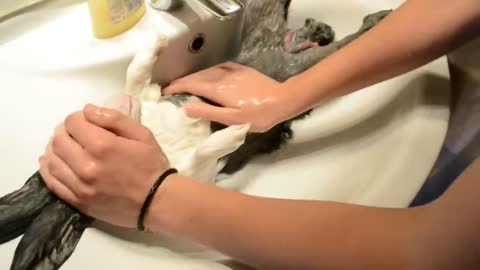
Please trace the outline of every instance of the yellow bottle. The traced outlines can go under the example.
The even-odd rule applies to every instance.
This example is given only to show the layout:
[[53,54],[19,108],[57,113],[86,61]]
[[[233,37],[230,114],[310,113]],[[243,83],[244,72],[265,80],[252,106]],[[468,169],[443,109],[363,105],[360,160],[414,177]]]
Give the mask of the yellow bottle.
[[144,15],[146,11],[146,8],[144,0],[88,0],[92,23],[94,36],[98,38],[107,38],[112,37],[126,31],[135,25]]

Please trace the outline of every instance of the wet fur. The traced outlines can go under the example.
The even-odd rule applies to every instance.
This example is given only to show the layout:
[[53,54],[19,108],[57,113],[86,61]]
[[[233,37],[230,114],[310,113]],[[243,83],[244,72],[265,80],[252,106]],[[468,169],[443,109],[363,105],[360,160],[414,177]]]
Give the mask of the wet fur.
[[[287,21],[288,11],[271,14],[272,10],[279,10],[282,6],[288,8],[291,1],[287,0],[274,1],[271,5],[265,6],[264,1],[250,0],[245,2],[247,12],[246,13],[244,33],[245,38],[242,42],[241,52],[233,61],[244,65],[252,67],[274,79],[281,82],[308,69],[323,59],[349,43],[370,29],[386,16],[391,11],[382,11],[365,17],[363,24],[357,32],[339,41],[333,42],[327,45],[309,49],[295,54],[286,52],[283,46],[283,38],[288,31]],[[257,155],[273,152],[292,137],[291,122],[304,117],[309,111],[295,118],[274,127],[265,133],[253,133],[248,135],[244,144],[236,151],[226,157],[226,164],[221,173],[231,174],[239,170],[250,160]],[[306,19],[311,21],[306,21],[303,31],[304,39],[307,35],[311,41],[318,36],[325,36],[333,39],[334,35],[330,27],[322,23],[318,24],[312,19]],[[211,124],[214,131],[225,127],[219,124]]]
[[22,234],[30,224],[34,217],[40,213],[44,207],[50,203],[53,199],[50,193],[45,189],[39,173],[38,172],[31,176],[23,187],[17,191],[0,198],[0,244],[4,243]]
[[[84,215],[67,205],[49,192],[43,183],[40,173],[36,172],[21,189],[0,199],[0,244],[8,241],[24,233],[24,235],[16,249],[11,270],[29,270],[33,269],[48,270],[58,269],[72,254],[85,229],[91,225],[93,219]],[[244,36],[241,46],[241,52],[233,61],[255,68],[261,72],[279,81],[283,81],[307,69],[322,59],[345,45],[372,27],[388,13],[385,12],[372,15],[366,18],[360,31],[342,40],[323,47],[314,48],[295,54],[287,53],[282,46],[283,38],[288,30],[287,24],[288,10],[291,0],[247,0],[245,4],[246,10]],[[245,144],[238,150],[227,157],[227,163],[222,172],[227,173],[232,173],[240,169],[254,156],[263,153],[269,153],[277,149],[291,137],[291,120],[273,127],[269,132],[261,134],[250,134],[247,138]],[[212,127],[215,131],[224,127],[213,123]]]
[[11,269],[59,269],[63,264],[72,254],[84,231],[94,220],[83,215],[73,208],[56,198],[53,202],[44,207],[41,213],[35,217],[25,232],[15,252],[13,262]]

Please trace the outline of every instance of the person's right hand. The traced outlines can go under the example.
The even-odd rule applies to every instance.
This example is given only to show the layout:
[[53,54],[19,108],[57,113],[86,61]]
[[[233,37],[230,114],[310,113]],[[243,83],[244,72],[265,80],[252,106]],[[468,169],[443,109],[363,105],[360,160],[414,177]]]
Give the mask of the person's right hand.
[[151,131],[139,122],[116,110],[96,107],[88,104],[83,111],[74,113],[68,116],[62,125],[57,128],[51,141],[47,147],[45,155],[40,158],[40,172],[49,190],[68,203],[87,215],[114,225],[133,228],[137,225],[137,219],[145,199],[156,179],[170,167],[170,163],[162,151]]
[[295,104],[284,85],[249,67],[230,62],[215,66],[174,81],[164,91],[165,95],[187,93],[203,97],[219,105],[215,106],[200,102],[190,102],[185,105],[186,114],[193,118],[200,118],[229,125],[243,124],[250,123],[252,132],[265,132],[277,124],[290,118],[297,109]]

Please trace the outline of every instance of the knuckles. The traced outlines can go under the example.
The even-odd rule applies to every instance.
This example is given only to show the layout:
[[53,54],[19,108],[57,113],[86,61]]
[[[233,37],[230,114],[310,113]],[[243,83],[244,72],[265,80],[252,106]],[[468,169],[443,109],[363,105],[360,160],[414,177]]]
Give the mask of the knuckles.
[[85,165],[80,168],[78,172],[77,172],[79,177],[85,182],[89,184],[94,184],[98,178],[101,172],[101,169],[97,162],[91,161],[90,161],[85,163]]
[[102,138],[98,138],[91,142],[91,144],[89,148],[88,147],[89,152],[96,156],[103,156],[107,154],[113,150],[114,144],[114,143],[112,139]]
[[142,124],[139,128],[138,132],[139,132],[141,138],[142,138],[144,142],[151,143],[156,143],[156,141],[155,137],[151,131],[150,129],[143,125]]

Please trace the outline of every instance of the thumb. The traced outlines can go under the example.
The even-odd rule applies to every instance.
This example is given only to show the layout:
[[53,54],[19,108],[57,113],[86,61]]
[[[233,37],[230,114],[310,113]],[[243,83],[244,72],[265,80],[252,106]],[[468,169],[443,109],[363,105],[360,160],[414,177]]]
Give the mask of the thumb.
[[86,105],[83,111],[86,120],[95,125],[110,131],[118,136],[133,140],[142,141],[149,141],[152,137],[150,130],[134,119],[133,119],[117,110],[98,107],[90,104]]
[[209,121],[216,122],[229,126],[232,125],[245,124],[238,109],[214,106],[203,102],[189,102],[185,104],[185,111],[188,117],[204,119]]

